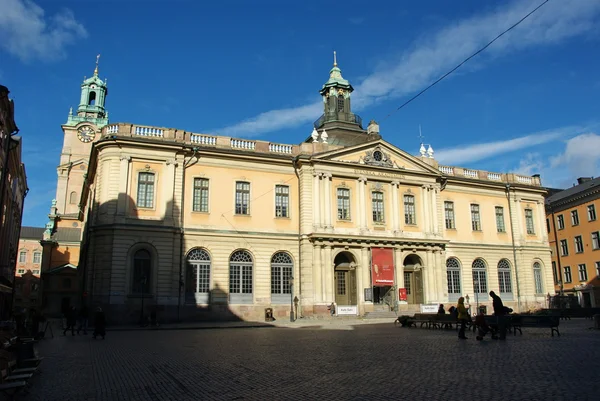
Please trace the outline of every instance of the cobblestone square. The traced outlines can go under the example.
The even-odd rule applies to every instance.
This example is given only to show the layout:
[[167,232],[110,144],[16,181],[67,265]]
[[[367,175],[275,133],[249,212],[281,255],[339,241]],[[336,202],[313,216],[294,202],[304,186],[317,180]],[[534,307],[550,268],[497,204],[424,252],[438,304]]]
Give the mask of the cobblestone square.
[[574,400],[597,399],[596,384],[600,367],[600,332],[590,329],[591,321],[574,320],[561,323],[561,337],[551,337],[549,329],[523,329],[524,335],[510,336],[504,343],[487,338],[480,344],[471,332],[467,341],[459,341],[454,330],[434,330],[394,327],[393,323],[364,325],[338,324],[320,328],[318,324],[296,328],[281,327],[206,329],[200,330],[110,331],[105,340],[92,340],[90,336],[63,337],[61,333],[40,343],[38,349],[43,358],[42,372],[32,380],[29,393],[21,396],[21,400],[85,400],[104,401],[127,400],[208,400],[323,399],[502,400],[517,399],[540,400]]

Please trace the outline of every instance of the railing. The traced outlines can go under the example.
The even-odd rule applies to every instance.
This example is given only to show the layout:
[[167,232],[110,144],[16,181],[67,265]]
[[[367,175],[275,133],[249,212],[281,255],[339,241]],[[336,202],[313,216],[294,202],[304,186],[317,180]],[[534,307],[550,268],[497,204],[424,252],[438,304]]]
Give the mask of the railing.
[[255,150],[255,142],[246,140],[234,139],[232,138],[230,141],[231,147],[237,149]]
[[523,176],[519,175],[516,175],[516,178],[518,182],[528,184],[532,184],[533,180],[532,177]]
[[474,170],[466,169],[463,170],[463,174],[465,177],[474,178],[478,178],[478,171]]
[[439,171],[445,174],[450,175],[454,175],[454,169],[453,167],[445,166],[440,166],[442,165],[438,166]]
[[117,125],[109,125],[111,126],[107,126],[107,133],[112,134],[117,134],[119,131],[119,126]]
[[190,134],[190,139],[191,143],[208,146],[216,146],[217,142],[217,138],[213,136],[210,136],[198,134]]
[[292,145],[283,144],[269,143],[269,152],[277,153],[292,154],[293,149]]
[[361,129],[363,128],[362,123],[362,119],[359,115],[351,113],[335,112],[323,114],[313,123],[314,128],[318,129],[324,124],[326,120],[329,121],[346,121],[351,123],[355,123],[359,125]]
[[163,137],[164,135],[164,130],[159,128],[147,127],[139,126],[135,126],[134,133],[139,136],[156,137]]
[[498,173],[489,173],[488,171],[487,178],[490,180],[501,181],[502,179],[502,175]]

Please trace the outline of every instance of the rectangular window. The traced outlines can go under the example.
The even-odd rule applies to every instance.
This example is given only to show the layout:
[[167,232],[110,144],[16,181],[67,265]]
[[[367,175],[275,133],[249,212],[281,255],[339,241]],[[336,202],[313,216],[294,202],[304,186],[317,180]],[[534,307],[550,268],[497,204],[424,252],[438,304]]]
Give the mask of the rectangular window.
[[145,172],[140,172],[138,176],[137,206],[140,208],[154,208],[154,192],[155,176],[153,173]]
[[276,185],[275,204],[275,211],[276,217],[289,217],[289,187],[282,185]]
[[525,209],[525,214],[526,226],[527,234],[531,235],[535,234],[534,224],[533,215],[533,211],[530,209]]
[[38,275],[40,274],[40,270],[38,269],[36,269],[32,271],[33,274]]
[[565,229],[564,228],[564,219],[563,215],[559,215],[558,217],[557,215],[557,225],[559,230]]
[[579,280],[580,282],[584,282],[587,281],[588,277],[587,276],[586,265],[584,264],[579,264],[578,267]]
[[556,262],[553,261],[552,264],[553,276],[555,286],[557,283],[558,285],[558,274],[557,269]]
[[542,275],[541,265],[535,262],[533,271],[534,275],[535,293],[538,294],[543,294]]
[[383,192],[372,192],[372,206],[373,222],[382,223],[384,220],[384,215]]
[[25,251],[23,251],[19,253],[19,263],[26,263],[27,256],[27,252]]
[[600,276],[600,261],[596,261],[598,262],[595,262],[596,271],[596,275],[599,276]]
[[549,219],[546,219],[547,232],[550,233],[550,223]]
[[444,202],[445,220],[445,225],[446,229],[455,229],[455,220],[454,207],[454,203],[449,201]]
[[17,272],[19,274],[23,274],[25,273],[25,269],[18,269]]
[[478,293],[479,294],[487,294],[487,282],[486,271],[484,270],[473,270],[473,284],[474,292]]
[[560,240],[561,252],[562,256],[568,256],[569,252],[568,251],[568,244],[566,239],[562,239],[564,240]]
[[337,295],[346,295],[346,273],[348,272],[339,270],[337,271],[336,272],[337,290]]
[[569,213],[571,213],[571,218],[572,226],[576,226],[579,225],[579,221],[578,212],[577,210],[573,210]]
[[448,269],[447,272],[447,277],[448,291],[449,295],[453,294],[457,294],[455,295],[461,294],[460,277],[460,271],[458,270],[452,270]]
[[350,190],[346,188],[337,188],[337,196],[338,218],[340,220],[350,220]]
[[595,231],[597,232],[592,232],[591,237],[592,235],[592,248],[593,250],[597,250],[600,249],[600,231]]
[[564,279],[565,283],[572,283],[571,270],[570,266],[565,266],[564,269]]
[[290,281],[292,276],[292,266],[281,266],[271,265],[271,295],[283,295],[288,294],[288,296],[282,298],[286,303],[289,302],[289,295],[291,291]]
[[575,245],[575,249],[576,253],[582,253],[584,252],[584,248],[582,238],[581,236],[576,236],[574,237]]
[[416,223],[415,203],[415,199],[414,196],[410,195],[404,195],[404,200],[405,224],[411,225],[415,225]]
[[35,252],[33,255],[33,262],[34,264],[38,264],[41,263],[41,253],[39,252]]
[[595,221],[597,217],[596,218],[596,214],[595,205],[593,204],[587,206],[588,221]]
[[250,183],[246,182],[236,182],[235,207],[235,214],[242,215],[249,215],[250,191]]
[[512,293],[512,286],[511,279],[510,270],[499,270],[498,272],[499,288],[500,293]]
[[209,188],[209,180],[204,178],[194,178],[193,203],[193,212],[208,212]]
[[504,218],[504,211],[503,207],[496,206],[495,209],[496,220],[497,228],[497,232],[501,233],[506,232]]
[[470,209],[471,207],[471,212],[472,230],[475,231],[481,231],[481,227],[480,212],[479,205],[475,204],[471,204]]

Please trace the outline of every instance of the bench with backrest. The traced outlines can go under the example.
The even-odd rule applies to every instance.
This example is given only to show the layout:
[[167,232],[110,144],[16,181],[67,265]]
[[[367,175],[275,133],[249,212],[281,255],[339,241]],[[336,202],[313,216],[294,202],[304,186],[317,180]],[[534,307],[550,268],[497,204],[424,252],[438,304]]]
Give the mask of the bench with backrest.
[[552,337],[553,337],[555,331],[559,337],[560,335],[558,328],[560,321],[560,315],[511,315],[511,323],[513,327],[515,336],[517,329],[521,335],[522,333],[521,327],[544,328],[550,328]]
[[455,316],[451,314],[437,314],[435,319],[434,322],[434,326],[441,329],[446,328],[452,328],[452,325],[456,325],[456,328],[458,328],[460,324]]
[[435,320],[437,316],[437,314],[429,313],[415,313],[412,319],[416,327],[416,323],[420,323],[420,327],[423,327],[424,325],[428,328],[435,327]]

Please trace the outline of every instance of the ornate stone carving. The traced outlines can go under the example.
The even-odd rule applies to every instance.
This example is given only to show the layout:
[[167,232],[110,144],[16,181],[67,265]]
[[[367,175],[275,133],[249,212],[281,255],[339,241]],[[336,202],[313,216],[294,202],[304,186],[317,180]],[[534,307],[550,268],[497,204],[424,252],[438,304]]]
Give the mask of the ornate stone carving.
[[363,159],[365,164],[392,168],[394,165],[390,159],[388,154],[383,151],[380,146],[377,146],[372,150],[367,151]]
[[168,165],[172,165],[177,166],[178,164],[176,160],[172,159],[168,159],[167,161],[166,159],[166,164]]

